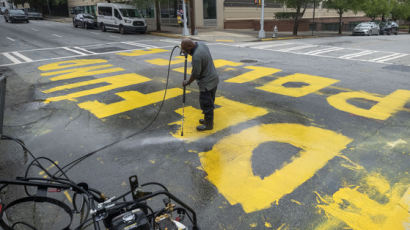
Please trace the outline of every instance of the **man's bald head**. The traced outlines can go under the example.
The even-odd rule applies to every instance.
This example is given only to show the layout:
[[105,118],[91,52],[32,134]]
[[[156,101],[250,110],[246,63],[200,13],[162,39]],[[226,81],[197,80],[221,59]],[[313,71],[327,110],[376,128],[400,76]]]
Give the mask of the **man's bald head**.
[[187,39],[183,39],[181,43],[181,48],[183,51],[184,52],[192,55],[192,50],[195,46],[195,42],[191,41],[193,40]]

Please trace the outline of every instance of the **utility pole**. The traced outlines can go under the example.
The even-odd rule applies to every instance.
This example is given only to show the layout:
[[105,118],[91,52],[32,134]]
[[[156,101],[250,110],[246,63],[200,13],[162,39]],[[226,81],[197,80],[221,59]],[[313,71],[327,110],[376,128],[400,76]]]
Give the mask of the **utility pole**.
[[187,18],[186,9],[186,5],[185,0],[181,0],[183,1],[183,10],[184,24],[183,31],[182,35],[184,36],[188,36],[190,35],[187,27],[187,20],[188,22]]
[[196,35],[196,31],[195,14],[195,0],[190,0],[190,21],[191,33],[192,35]]
[[314,30],[316,29],[315,20],[315,14],[316,4],[316,0],[314,0],[313,16],[312,23],[312,37],[314,34]]
[[260,0],[262,1],[261,6],[261,14],[260,27],[259,36],[257,36],[261,39],[265,38],[266,35],[264,29],[264,0]]

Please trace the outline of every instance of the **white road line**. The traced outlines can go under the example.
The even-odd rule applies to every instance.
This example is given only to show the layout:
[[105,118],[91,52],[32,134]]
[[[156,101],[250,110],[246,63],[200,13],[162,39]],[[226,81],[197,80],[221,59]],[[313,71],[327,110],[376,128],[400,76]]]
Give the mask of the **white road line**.
[[376,61],[377,62],[382,63],[384,62],[393,60],[399,58],[404,57],[409,55],[407,54],[400,54],[398,55],[397,55],[393,57],[386,58]]
[[[83,56],[93,56],[109,54],[114,54],[120,52],[131,52],[137,50],[144,50],[142,49],[128,49],[130,50],[112,51],[102,53],[90,54],[86,54]],[[69,58],[75,58],[80,57],[77,55],[70,55],[72,56],[59,57],[43,59],[35,60],[32,62],[40,62],[44,61],[57,60]],[[10,66],[22,63],[18,60],[16,61],[20,63],[4,64],[0,64],[0,67],[6,66]],[[171,48],[174,46],[164,46],[160,47],[157,47],[163,49],[167,48]],[[67,48],[66,46],[65,48]],[[4,52],[3,54],[5,54]],[[13,56],[12,58],[14,58]]]
[[64,47],[62,48],[68,51],[72,51],[70,52],[76,53],[82,55],[87,55],[87,54],[73,49],[66,47]]
[[395,53],[393,54],[392,54],[385,56],[377,58],[370,60],[368,61],[373,62],[377,62],[381,60],[386,59],[393,57],[403,55],[399,53]]
[[52,35],[60,38],[64,36],[61,36],[56,34],[52,34]]
[[304,53],[302,54],[309,55],[315,55],[331,52],[341,50],[345,49],[344,48],[338,47],[332,47],[328,48],[322,49],[311,51]]
[[3,55],[15,64],[16,64],[23,63],[14,57],[9,53],[3,53]]
[[12,54],[20,58],[26,62],[32,62],[33,60],[25,56],[18,52],[12,52]]
[[33,28],[31,28],[32,30],[38,32],[40,30]]
[[250,48],[261,49],[267,49],[279,46],[283,46],[292,44],[294,43],[275,43],[277,44],[272,44],[260,46],[255,46]]
[[148,49],[158,48],[155,46],[153,46],[145,44],[134,42],[122,42],[125,44],[132,45],[130,46],[144,47]]
[[289,48],[281,49],[276,51],[283,52],[287,52],[291,51],[298,50],[306,48],[316,47],[318,45],[303,45],[305,46],[300,46]]
[[7,39],[14,42],[15,40],[15,39],[8,37],[6,37]]
[[95,54],[97,53],[84,49],[86,48],[76,47],[72,47],[75,49],[80,50],[87,53],[91,54]]
[[363,56],[374,53],[377,51],[372,51],[366,50],[368,51],[363,51],[358,53],[350,54],[342,56],[341,56],[338,58],[345,59],[349,59],[361,56]]

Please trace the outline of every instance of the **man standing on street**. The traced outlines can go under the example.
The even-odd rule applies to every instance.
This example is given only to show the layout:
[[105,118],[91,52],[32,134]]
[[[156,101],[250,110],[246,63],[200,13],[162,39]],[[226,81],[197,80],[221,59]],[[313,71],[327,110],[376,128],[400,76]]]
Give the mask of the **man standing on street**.
[[181,48],[183,52],[192,56],[192,71],[191,75],[189,79],[183,82],[183,86],[189,86],[195,79],[197,82],[199,87],[200,93],[199,99],[200,105],[204,115],[204,119],[200,119],[199,122],[201,125],[197,127],[197,131],[213,130],[214,112],[214,106],[215,96],[219,79],[214,65],[213,60],[208,47],[204,44],[199,42],[194,42],[189,39],[184,39],[181,43]]

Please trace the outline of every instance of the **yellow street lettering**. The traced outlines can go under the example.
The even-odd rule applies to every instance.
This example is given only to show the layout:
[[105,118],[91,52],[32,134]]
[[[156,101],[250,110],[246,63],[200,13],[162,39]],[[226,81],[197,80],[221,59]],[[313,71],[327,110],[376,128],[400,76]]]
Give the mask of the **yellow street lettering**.
[[256,80],[257,79],[264,77],[269,76],[281,71],[280,69],[271,68],[267,67],[252,66],[244,67],[253,71],[248,72],[232,78],[225,80],[225,82],[236,83],[244,83]]
[[128,52],[124,52],[116,53],[117,55],[126,56],[140,56],[144,55],[160,53],[164,52],[168,52],[168,50],[156,48],[152,48],[154,49],[142,50],[135,50]]

